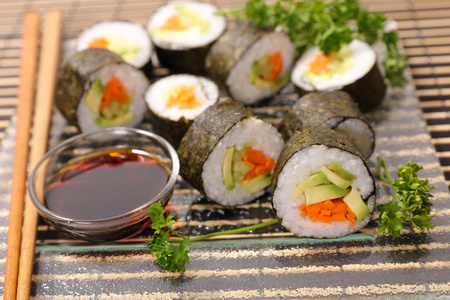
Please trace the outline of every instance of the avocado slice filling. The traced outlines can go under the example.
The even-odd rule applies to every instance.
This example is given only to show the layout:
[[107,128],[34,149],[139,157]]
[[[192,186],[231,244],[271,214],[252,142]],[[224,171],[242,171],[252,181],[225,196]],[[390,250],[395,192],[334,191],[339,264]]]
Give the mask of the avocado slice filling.
[[305,198],[305,203],[300,206],[301,216],[305,216],[309,215],[313,221],[320,221],[326,223],[331,223],[331,221],[343,221],[348,220],[353,227],[355,223],[355,218],[359,221],[370,215],[370,211],[366,204],[363,200],[358,189],[351,186],[356,177],[352,174],[340,166],[336,161],[327,166],[324,165],[320,167],[320,171],[311,175],[305,180],[297,185],[294,194],[294,199],[298,199],[302,194]]
[[85,100],[85,104],[93,114],[98,114],[97,124],[103,127],[119,126],[131,121],[134,116],[133,112],[129,110],[131,104],[131,100],[125,87],[113,76],[106,86],[102,85],[101,80],[94,80],[86,94]]
[[272,176],[271,172],[274,166],[274,163],[272,159],[265,156],[261,151],[252,149],[251,145],[255,142],[251,142],[244,145],[242,149],[238,150],[234,147],[227,148],[224,158],[222,169],[223,182],[228,190],[233,190],[236,186],[247,191],[252,194],[267,187],[271,184]]

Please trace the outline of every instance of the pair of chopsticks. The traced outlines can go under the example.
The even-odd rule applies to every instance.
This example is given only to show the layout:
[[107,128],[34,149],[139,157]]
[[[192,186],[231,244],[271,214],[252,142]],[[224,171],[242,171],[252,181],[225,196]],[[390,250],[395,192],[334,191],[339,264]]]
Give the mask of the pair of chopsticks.
[[[37,211],[26,194],[27,164],[30,171],[46,152],[58,69],[59,65],[62,29],[62,15],[60,11],[50,11],[45,14],[45,23],[37,77],[38,81],[35,98],[35,88],[37,65],[39,53],[40,25],[40,15],[35,12],[29,12],[25,14],[23,26],[20,77],[17,111],[17,121],[12,179],[11,196],[4,287],[4,299],[28,299],[30,295],[38,219]],[[29,150],[32,121],[34,125],[32,131],[32,146]]]

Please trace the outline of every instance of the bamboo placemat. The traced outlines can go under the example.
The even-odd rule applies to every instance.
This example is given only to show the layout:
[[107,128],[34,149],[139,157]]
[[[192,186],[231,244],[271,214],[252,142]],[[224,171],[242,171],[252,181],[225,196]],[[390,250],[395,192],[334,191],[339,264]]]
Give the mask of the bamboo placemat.
[[[395,106],[399,115],[382,124],[377,123],[390,111],[382,109],[370,117],[379,127],[381,146],[378,150],[393,164],[399,159],[417,158],[425,161],[425,176],[431,176],[433,184],[438,184],[437,207],[444,207],[437,215],[438,229],[428,236],[413,232],[398,240],[383,239],[375,241],[367,236],[352,236],[347,242],[335,241],[328,243],[290,239],[288,233],[281,231],[256,233],[248,238],[262,237],[269,239],[252,243],[244,238],[238,237],[223,241],[218,249],[210,250],[207,243],[198,245],[192,252],[192,264],[189,271],[183,275],[161,272],[147,253],[139,248],[145,238],[141,236],[123,243],[97,247],[78,241],[63,238],[60,234],[42,224],[39,229],[41,245],[35,266],[32,294],[37,299],[55,298],[70,299],[107,299],[111,298],[134,299],[191,299],[253,298],[346,297],[398,299],[413,298],[417,295],[430,298],[443,293],[450,294],[449,273],[450,265],[449,258],[448,188],[450,184],[450,124],[448,111],[450,90],[450,43],[448,38],[450,5],[449,1],[401,0],[365,0],[361,3],[375,11],[382,11],[397,22],[405,51],[408,56],[413,82],[403,92],[391,91],[391,99],[403,99],[399,104],[388,100],[387,107]],[[8,218],[8,210],[3,208],[10,194],[1,192],[8,189],[8,150],[12,148],[11,139],[14,135],[19,63],[21,27],[23,12],[37,9],[42,15],[49,9],[57,8],[63,10],[65,25],[63,36],[67,41],[76,36],[80,30],[96,21],[108,19],[130,19],[144,25],[154,9],[165,1],[128,0],[124,1],[89,0],[17,1],[13,3],[0,3],[0,126],[1,138],[0,165],[0,191],[0,221]],[[173,199],[173,209],[182,211],[184,203],[180,202],[189,196],[194,206],[189,216],[180,216],[187,222],[178,224],[188,232],[198,225],[206,226],[201,221],[205,209],[213,211],[220,222],[222,210],[198,199],[198,194],[181,189]],[[266,211],[270,217],[270,204],[263,202],[257,202],[242,209],[251,214],[254,210]],[[0,254],[6,249],[6,227],[0,225]],[[212,1],[219,6],[238,4],[242,1]],[[371,270],[377,271],[376,280],[364,282],[360,278],[368,278]],[[435,145],[440,163],[433,160],[436,154],[430,141]],[[218,221],[205,224],[213,231]],[[2,289],[4,273],[0,272],[0,296]],[[440,169],[445,172],[447,187],[440,175]],[[390,136],[391,126],[397,126],[395,136]],[[4,257],[0,255],[0,268],[5,264]],[[416,105],[415,92],[420,101],[420,108]],[[329,264],[330,258],[343,264]],[[405,143],[410,147],[404,150],[400,143]],[[413,138],[404,138],[413,131]]]

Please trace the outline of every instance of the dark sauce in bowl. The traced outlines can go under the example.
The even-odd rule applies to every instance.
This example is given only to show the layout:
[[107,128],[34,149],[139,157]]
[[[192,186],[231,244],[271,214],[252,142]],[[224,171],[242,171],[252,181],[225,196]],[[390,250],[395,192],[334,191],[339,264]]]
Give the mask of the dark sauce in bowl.
[[167,168],[160,160],[148,153],[139,150],[126,149],[102,153],[87,157],[64,169],[55,176],[45,193],[45,204],[49,210],[63,217],[81,220],[93,220],[114,217],[131,211],[150,201],[164,189],[169,177]]

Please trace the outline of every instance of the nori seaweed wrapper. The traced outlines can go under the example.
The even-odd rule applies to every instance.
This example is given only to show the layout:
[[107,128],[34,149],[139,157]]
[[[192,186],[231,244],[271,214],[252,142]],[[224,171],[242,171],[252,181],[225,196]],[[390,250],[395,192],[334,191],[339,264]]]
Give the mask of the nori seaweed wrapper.
[[[383,101],[385,97],[387,87],[376,62],[375,62],[373,66],[368,73],[354,82],[343,87],[342,90],[346,92],[351,95],[358,104],[360,110],[364,113],[374,109],[380,105]],[[296,90],[300,97],[312,91],[304,91],[301,87],[296,86]]]
[[[336,148],[357,156],[362,160],[370,175],[370,170],[362,152],[349,137],[344,134],[331,129],[318,126],[319,127],[314,127],[306,128],[300,132],[295,133],[287,142],[277,161],[273,174],[272,187],[271,185],[272,195],[273,195],[277,186],[278,177],[286,164],[295,153],[309,147],[316,145],[323,145],[329,148]],[[374,193],[375,191],[375,185],[374,187]]]
[[237,22],[233,28],[227,30],[216,42],[211,49],[206,58],[205,67],[208,74],[220,87],[228,91],[225,83],[231,70],[238,62],[244,54],[252,45],[270,31],[264,30],[256,27],[248,22]]
[[[358,119],[365,122],[374,135],[374,131],[359,108],[358,105],[349,94],[343,91],[334,91],[330,92],[313,92],[305,95],[298,100],[285,115],[280,125],[279,130],[285,140],[287,140],[297,132],[305,128],[318,126],[334,128],[347,119]],[[338,124],[331,124],[328,121],[336,118],[343,118]],[[371,152],[373,152],[374,144],[373,140]]]
[[196,189],[204,195],[204,191],[202,178],[203,166],[208,159],[210,154],[219,142],[235,124],[244,119],[252,116],[251,111],[238,102],[226,97],[219,99],[215,104],[209,107],[196,118],[191,125],[182,139],[177,152],[180,159],[180,175]]
[[78,119],[76,113],[77,108],[81,100],[83,94],[86,88],[89,88],[88,84],[90,80],[90,76],[97,71],[107,65],[125,63],[119,56],[105,49],[90,48],[83,51],[79,52],[72,56],[59,73],[55,98],[55,105],[71,125],[78,125]]
[[212,42],[204,46],[180,50],[166,49],[159,46],[155,44],[155,50],[159,61],[161,65],[167,68],[176,73],[184,73],[202,75],[205,73],[205,59],[210,49],[214,42]]
[[193,121],[182,117],[177,121],[171,120],[167,118],[162,117],[156,114],[149,108],[148,116],[150,121],[152,125],[153,131],[164,138],[176,149],[177,149],[181,140],[185,134],[189,127]]

